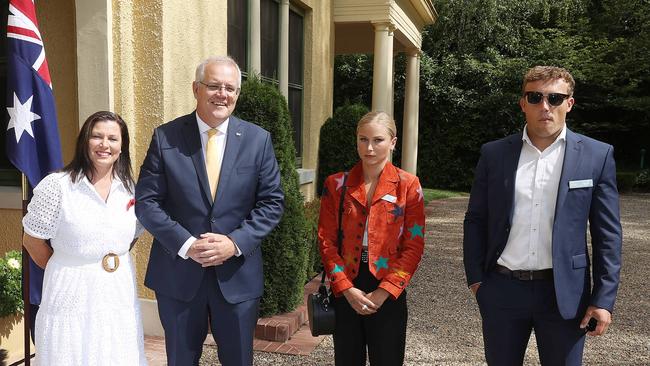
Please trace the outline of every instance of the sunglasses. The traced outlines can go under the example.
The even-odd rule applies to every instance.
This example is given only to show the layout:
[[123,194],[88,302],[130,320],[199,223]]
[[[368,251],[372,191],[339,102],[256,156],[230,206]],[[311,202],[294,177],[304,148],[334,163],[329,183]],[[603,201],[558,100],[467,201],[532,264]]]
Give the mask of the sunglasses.
[[545,96],[550,106],[558,106],[562,104],[564,100],[570,97],[569,95],[560,93],[552,93],[545,95],[540,92],[529,91],[524,93],[526,99],[529,104],[537,104],[541,102]]

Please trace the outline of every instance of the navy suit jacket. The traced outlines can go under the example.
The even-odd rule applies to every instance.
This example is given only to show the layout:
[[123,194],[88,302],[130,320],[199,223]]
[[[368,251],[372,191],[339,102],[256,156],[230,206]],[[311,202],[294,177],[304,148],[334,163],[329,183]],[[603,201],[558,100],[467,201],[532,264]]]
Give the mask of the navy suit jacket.
[[[135,212],[140,222],[154,237],[144,284],[158,293],[184,301],[190,301],[197,293],[205,270],[215,270],[218,284],[227,302],[234,304],[260,297],[263,292],[261,241],[277,224],[282,216],[284,196],[281,187],[279,170],[269,133],[260,127],[232,116],[230,117],[215,204],[211,196],[196,116],[192,113],[178,118],[155,129],[135,190],[136,201]],[[233,256],[221,265],[204,268],[190,258],[184,259],[177,255],[181,247],[190,236],[198,237],[207,232],[228,235],[242,251],[241,257]]]
[[[619,202],[616,181],[616,172],[612,146],[567,130],[564,161],[558,190],[552,236],[552,261],[557,304],[562,318],[569,319],[583,316],[587,306],[591,305],[613,311],[618,286],[621,263],[622,232],[619,215]],[[483,145],[464,222],[464,264],[468,285],[481,282],[484,275],[493,269],[506,244],[512,220],[516,172],[523,142],[521,132]],[[593,187],[570,188],[569,181],[593,180]],[[590,261],[586,237],[588,222],[592,240],[592,255]],[[590,276],[590,263],[593,273],[593,288]]]

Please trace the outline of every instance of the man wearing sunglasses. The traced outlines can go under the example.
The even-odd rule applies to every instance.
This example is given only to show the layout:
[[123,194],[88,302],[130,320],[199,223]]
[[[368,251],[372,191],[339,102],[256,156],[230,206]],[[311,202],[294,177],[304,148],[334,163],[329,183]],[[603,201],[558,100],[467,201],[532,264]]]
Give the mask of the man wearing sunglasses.
[[[585,334],[596,336],[604,334],[610,323],[619,281],[622,238],[613,147],[569,130],[564,119],[575,103],[573,97],[574,79],[566,69],[538,65],[529,70],[524,77],[520,106],[526,118],[526,124],[522,132],[482,146],[464,225],[464,263],[468,285],[475,295],[481,313],[486,360],[491,365],[522,365],[531,330],[535,333],[540,360],[543,365],[581,365]],[[587,227],[591,233],[591,249],[587,245]]]

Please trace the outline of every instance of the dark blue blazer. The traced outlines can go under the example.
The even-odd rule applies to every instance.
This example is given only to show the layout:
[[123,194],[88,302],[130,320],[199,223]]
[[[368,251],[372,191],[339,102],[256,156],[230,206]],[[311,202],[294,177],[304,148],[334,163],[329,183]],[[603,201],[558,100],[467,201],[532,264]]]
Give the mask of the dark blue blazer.
[[[279,170],[269,133],[260,127],[232,116],[229,122],[226,144],[215,202],[213,206],[195,112],[178,118],[155,129],[135,190],[136,201],[135,210],[138,219],[154,237],[144,284],[158,293],[188,302],[196,295],[205,270],[215,270],[219,286],[226,300],[232,304],[260,297],[263,291],[261,240],[278,224],[283,212],[283,193],[281,189]],[[190,236],[198,237],[206,231],[227,235],[240,247],[242,255],[228,260],[221,265],[204,268],[190,258],[186,260],[178,256],[179,249]]]
[[[619,201],[616,183],[616,172],[612,146],[567,130],[565,155],[558,191],[552,237],[552,258],[556,298],[560,313],[566,319],[582,317],[587,306],[591,305],[613,311],[618,286],[621,263],[622,232],[619,215]],[[464,264],[468,285],[481,282],[484,275],[493,269],[506,244],[512,220],[516,171],[522,147],[522,132],[483,145],[464,222]],[[592,187],[570,189],[569,182],[589,179],[593,181]],[[592,236],[592,253],[590,261],[586,238],[588,225]],[[593,287],[590,276],[590,263],[593,273]]]

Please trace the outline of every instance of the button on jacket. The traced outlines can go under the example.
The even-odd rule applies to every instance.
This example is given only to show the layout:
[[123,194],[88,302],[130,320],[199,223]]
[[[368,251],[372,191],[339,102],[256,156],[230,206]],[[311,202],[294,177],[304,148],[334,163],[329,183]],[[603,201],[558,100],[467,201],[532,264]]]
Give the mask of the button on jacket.
[[337,244],[337,235],[339,204],[345,175],[342,171],[326,178],[322,194],[318,234],[320,251],[324,266],[331,281],[331,287],[336,297],[353,286],[352,280],[358,275],[361,258],[362,244],[366,221],[368,222],[368,263],[370,271],[377,279],[381,280],[379,287],[388,291],[393,299],[397,299],[408,284],[421,259],[424,246],[424,228],[425,222],[423,192],[417,177],[392,165],[389,161],[381,173],[370,207],[368,208],[361,163],[356,164],[349,173],[346,183],[347,189],[344,199],[342,224],[343,238],[340,253]]

